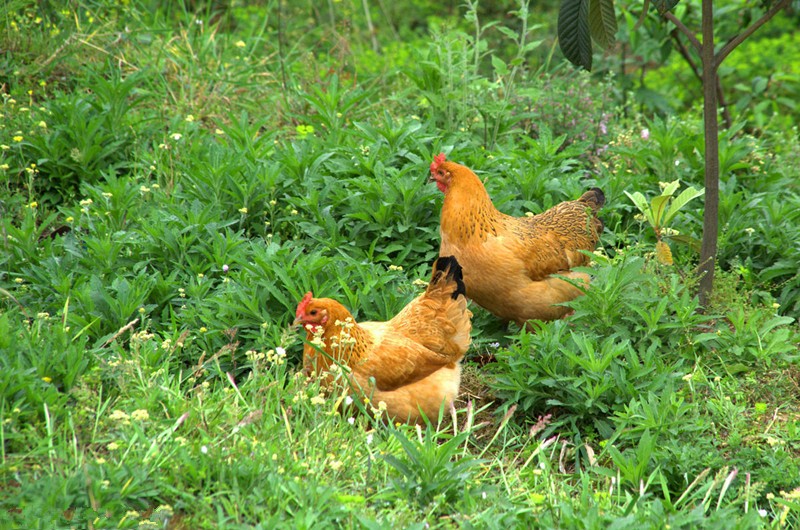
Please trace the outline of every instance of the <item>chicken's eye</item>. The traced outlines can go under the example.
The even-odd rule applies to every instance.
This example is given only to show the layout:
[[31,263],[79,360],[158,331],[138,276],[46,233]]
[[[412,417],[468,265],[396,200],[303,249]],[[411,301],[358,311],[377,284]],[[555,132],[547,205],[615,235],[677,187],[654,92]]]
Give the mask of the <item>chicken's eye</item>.
[[315,315],[316,315],[318,311],[315,309],[314,309],[310,311],[310,315],[314,316]]

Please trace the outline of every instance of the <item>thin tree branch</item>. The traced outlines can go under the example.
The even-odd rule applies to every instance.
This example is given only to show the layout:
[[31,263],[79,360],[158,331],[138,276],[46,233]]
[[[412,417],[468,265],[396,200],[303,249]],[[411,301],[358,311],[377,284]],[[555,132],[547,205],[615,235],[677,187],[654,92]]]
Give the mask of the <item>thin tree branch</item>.
[[701,53],[702,45],[695,35],[672,13],[668,11],[662,16],[674,24],[681,32],[685,34],[694,48],[698,53]]
[[669,32],[676,46],[676,48],[679,53],[689,65],[692,71],[700,82],[702,83],[702,74],[698,65],[694,62],[688,49],[679,37],[679,30],[676,28]]
[[733,38],[716,54],[715,59],[717,65],[721,64],[724,59],[740,44],[752,34],[780,11],[789,6],[789,0],[781,0],[774,5],[759,19],[741,33]]
[[370,14],[368,5],[367,0],[362,0],[362,4],[364,11],[369,33],[371,38],[372,48],[375,53],[379,53],[380,50],[376,35],[376,30],[373,24]]
[[[670,33],[677,50],[687,63],[698,80],[702,84],[703,80],[700,68],[695,62],[686,46],[679,38],[679,31],[675,27]],[[718,76],[717,81],[717,90],[718,106],[722,109],[723,117],[726,128],[732,127],[732,117],[722,89],[721,81]]]
[[650,0],[645,0],[643,5],[642,12],[633,29],[634,32],[638,30],[642,25],[645,19],[649,9]]

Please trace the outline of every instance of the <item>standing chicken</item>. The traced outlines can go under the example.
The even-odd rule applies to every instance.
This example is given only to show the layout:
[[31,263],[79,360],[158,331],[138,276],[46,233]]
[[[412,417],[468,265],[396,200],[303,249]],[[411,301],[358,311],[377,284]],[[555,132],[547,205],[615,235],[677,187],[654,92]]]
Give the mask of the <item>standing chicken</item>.
[[448,407],[458,394],[461,374],[460,361],[470,345],[471,313],[468,309],[461,269],[455,257],[440,257],[435,261],[431,280],[425,292],[413,300],[390,321],[356,323],[348,310],[337,301],[326,298],[315,299],[310,291],[297,306],[295,323],[300,323],[308,332],[308,342],[304,348],[303,364],[306,370],[331,379],[323,374],[332,370],[333,365],[344,366],[353,390],[368,397],[376,408],[384,401],[388,416],[402,421],[421,422],[420,410],[430,419],[437,418],[442,402]]
[[604,225],[595,215],[605,201],[602,191],[596,187],[583,194],[578,200],[563,202],[544,212],[530,217],[516,218],[499,212],[494,206],[483,184],[471,170],[461,165],[446,161],[444,153],[435,157],[430,167],[430,178],[444,194],[440,226],[441,240],[440,255],[454,255],[461,263],[468,297],[500,318],[514,321],[521,326],[531,319],[550,320],[562,318],[569,309],[555,304],[572,300],[581,294],[581,289],[553,275],[559,275],[588,284],[589,276],[569,269],[587,263],[588,259],[580,250],[594,250]]

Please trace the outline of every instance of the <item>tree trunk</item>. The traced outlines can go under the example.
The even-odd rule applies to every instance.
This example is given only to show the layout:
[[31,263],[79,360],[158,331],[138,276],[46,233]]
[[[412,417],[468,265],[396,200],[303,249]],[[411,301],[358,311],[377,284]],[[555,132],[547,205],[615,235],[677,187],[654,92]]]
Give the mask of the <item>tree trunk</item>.
[[702,34],[703,38],[701,52],[703,75],[704,109],[705,167],[705,203],[703,225],[703,234],[699,265],[697,271],[701,276],[699,286],[700,304],[705,308],[709,302],[713,287],[718,235],[719,171],[717,97],[718,76],[714,45],[713,0],[702,0]]

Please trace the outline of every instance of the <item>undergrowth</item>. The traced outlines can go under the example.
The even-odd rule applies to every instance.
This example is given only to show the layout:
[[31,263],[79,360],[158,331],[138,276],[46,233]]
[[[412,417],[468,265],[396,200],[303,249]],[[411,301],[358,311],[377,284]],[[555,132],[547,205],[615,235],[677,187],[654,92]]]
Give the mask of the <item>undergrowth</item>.
[[[714,302],[700,311],[693,276],[702,217],[701,199],[680,201],[678,191],[702,186],[702,123],[680,113],[653,116],[627,106],[621,81],[568,71],[551,55],[548,16],[523,3],[501,12],[470,2],[455,13],[417,0],[400,13],[397,5],[366,6],[378,31],[369,32],[364,7],[337,2],[309,7],[272,1],[262,5],[125,2],[125,8],[81,1],[63,9],[19,0],[1,8],[4,21],[0,92],[0,527],[183,528],[452,528],[645,528],[774,528],[800,525],[798,355],[800,202],[797,134],[770,110],[754,121],[740,121],[722,137],[719,269]],[[500,211],[519,216],[539,212],[599,185],[607,197],[601,243],[591,259],[591,288],[573,303],[571,317],[521,330],[476,307],[461,399],[424,427],[393,425],[338,407],[345,396],[329,395],[299,371],[302,337],[291,325],[297,303],[306,291],[339,299],[360,320],[388,320],[419,292],[438,249],[440,193],[427,182],[429,162],[441,151],[476,170]],[[648,215],[647,207],[679,202],[668,218]]]

